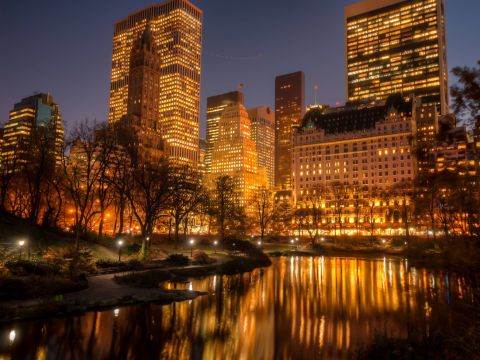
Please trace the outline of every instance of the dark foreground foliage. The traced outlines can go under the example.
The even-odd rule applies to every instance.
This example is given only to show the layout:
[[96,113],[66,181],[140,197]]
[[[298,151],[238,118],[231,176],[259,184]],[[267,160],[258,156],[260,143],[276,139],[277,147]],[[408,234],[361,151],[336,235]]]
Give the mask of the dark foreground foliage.
[[17,276],[0,277],[0,301],[20,300],[45,297],[63,294],[81,290],[87,287],[88,285],[86,278],[75,280],[58,276],[42,276],[30,275],[32,276],[15,277]]

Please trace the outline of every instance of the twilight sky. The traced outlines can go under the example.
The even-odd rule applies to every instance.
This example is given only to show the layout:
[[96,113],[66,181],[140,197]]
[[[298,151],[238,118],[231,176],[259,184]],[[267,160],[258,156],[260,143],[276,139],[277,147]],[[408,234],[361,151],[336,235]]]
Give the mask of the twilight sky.
[[[299,70],[306,72],[306,104],[314,103],[313,85],[318,84],[318,102],[332,104],[345,101],[345,84],[343,7],[354,0],[192,0],[195,4],[204,10],[203,68],[201,101],[202,137],[204,136],[204,125],[206,97],[235,89],[238,83],[243,83],[247,106],[274,105],[274,79],[276,75]],[[70,124],[88,118],[102,121],[106,119],[108,110],[109,86],[113,26],[116,21],[125,17],[131,12],[153,3],[153,0],[86,0],[78,1],[56,0],[0,0],[0,123],[4,124],[14,103],[34,92],[50,92],[60,106],[64,121]],[[445,0],[447,15],[447,39],[449,68],[459,65],[473,66],[480,57],[480,0]]]

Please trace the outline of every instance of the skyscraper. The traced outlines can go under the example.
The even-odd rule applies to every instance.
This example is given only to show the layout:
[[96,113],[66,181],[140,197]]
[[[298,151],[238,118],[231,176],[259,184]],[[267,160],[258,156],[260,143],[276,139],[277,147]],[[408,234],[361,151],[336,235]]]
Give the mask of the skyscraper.
[[275,140],[275,183],[276,187],[286,190],[291,190],[292,131],[292,127],[300,121],[304,112],[304,74],[302,71],[279,76],[275,80],[275,125],[276,129]]
[[35,151],[46,151],[54,165],[60,165],[63,148],[64,134],[59,106],[53,100],[53,96],[46,94],[38,94],[22,99],[19,103],[15,104],[13,110],[10,111],[9,120],[5,125],[3,131],[2,144],[1,151],[2,165],[13,172],[28,163]]
[[347,99],[351,101],[374,98],[384,101],[391,93],[403,93],[405,97],[413,93],[418,97],[422,97],[422,104],[437,104],[441,114],[448,113],[448,73],[446,55],[444,0],[365,0],[345,7],[347,75]]
[[239,195],[239,200],[242,205],[248,208],[252,206],[252,200],[256,189],[267,184],[266,169],[258,167],[258,157],[255,143],[251,137],[251,123],[246,108],[241,104],[231,104],[223,112],[218,124],[219,130],[218,138],[214,145],[212,156],[212,163],[210,175],[213,178],[226,175],[230,176],[235,180]]
[[207,143],[206,146],[205,163],[206,171],[210,173],[212,161],[212,156],[214,145],[218,138],[219,134],[219,121],[224,109],[230,105],[239,104],[244,104],[244,97],[242,93],[237,91],[227,93],[213,96],[207,98],[206,131],[206,139]]
[[[202,35],[202,11],[187,0],[168,0],[160,4],[148,7],[131,14],[125,19],[116,23],[114,31],[110,96],[109,122],[114,123],[127,116],[129,105],[129,92],[131,95],[132,81],[137,85],[142,84],[147,88],[146,93],[151,94],[155,92],[155,82],[130,78],[131,73],[132,49],[149,25],[149,36],[154,43],[161,62],[158,99],[148,98],[148,109],[144,113],[155,119],[147,119],[155,124],[154,128],[159,130],[167,145],[169,158],[173,161],[196,166],[198,162],[200,90]],[[144,99],[137,98],[137,106],[145,106]]]
[[161,93],[160,89],[161,69],[161,59],[151,31],[150,25],[148,24],[139,38],[134,41],[131,53],[130,64],[127,107],[127,113],[123,120],[124,125],[128,126],[135,130],[138,138],[138,142],[143,156],[152,160],[159,159],[165,152],[159,120],[159,101]]
[[266,169],[269,187],[273,188],[275,185],[275,122],[274,113],[270,107],[263,106],[250,109],[247,110],[251,121],[251,127],[252,139],[256,144],[258,159],[258,166]]

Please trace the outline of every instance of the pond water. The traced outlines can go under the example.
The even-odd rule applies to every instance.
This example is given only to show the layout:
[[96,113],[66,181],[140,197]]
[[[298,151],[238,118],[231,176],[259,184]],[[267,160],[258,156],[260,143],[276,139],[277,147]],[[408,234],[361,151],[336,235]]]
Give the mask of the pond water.
[[406,260],[308,257],[284,257],[275,259],[271,267],[246,274],[233,276],[215,276],[196,280],[176,287],[205,291],[210,294],[190,301],[165,305],[150,305],[130,307],[90,313],[77,317],[59,318],[0,325],[0,359],[219,359],[320,359],[355,358],[358,348],[368,346],[377,335],[405,338],[409,335],[425,336],[436,326],[455,322],[452,306],[473,301],[467,280],[447,272],[411,268]]

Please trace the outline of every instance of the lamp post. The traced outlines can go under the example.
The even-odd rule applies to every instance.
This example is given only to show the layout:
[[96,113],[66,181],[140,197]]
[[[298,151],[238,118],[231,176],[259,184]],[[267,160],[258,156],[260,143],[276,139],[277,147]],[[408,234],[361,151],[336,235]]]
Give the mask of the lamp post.
[[213,243],[214,248],[214,252],[216,255],[217,251],[217,248],[218,242],[216,239]]
[[25,246],[25,242],[24,240],[20,240],[19,242],[18,240],[19,250],[19,257],[20,261],[22,257],[22,251],[24,244]]
[[147,250],[149,248],[150,244],[150,237],[146,237],[146,244]]
[[9,334],[9,338],[10,344],[13,344],[15,340],[16,336],[16,332],[15,330],[11,330]]
[[193,248],[195,244],[195,240],[191,239],[189,242],[189,243],[191,247],[191,256],[193,259]]
[[123,244],[123,240],[119,240],[117,243],[118,247],[118,261],[121,262],[121,249]]

